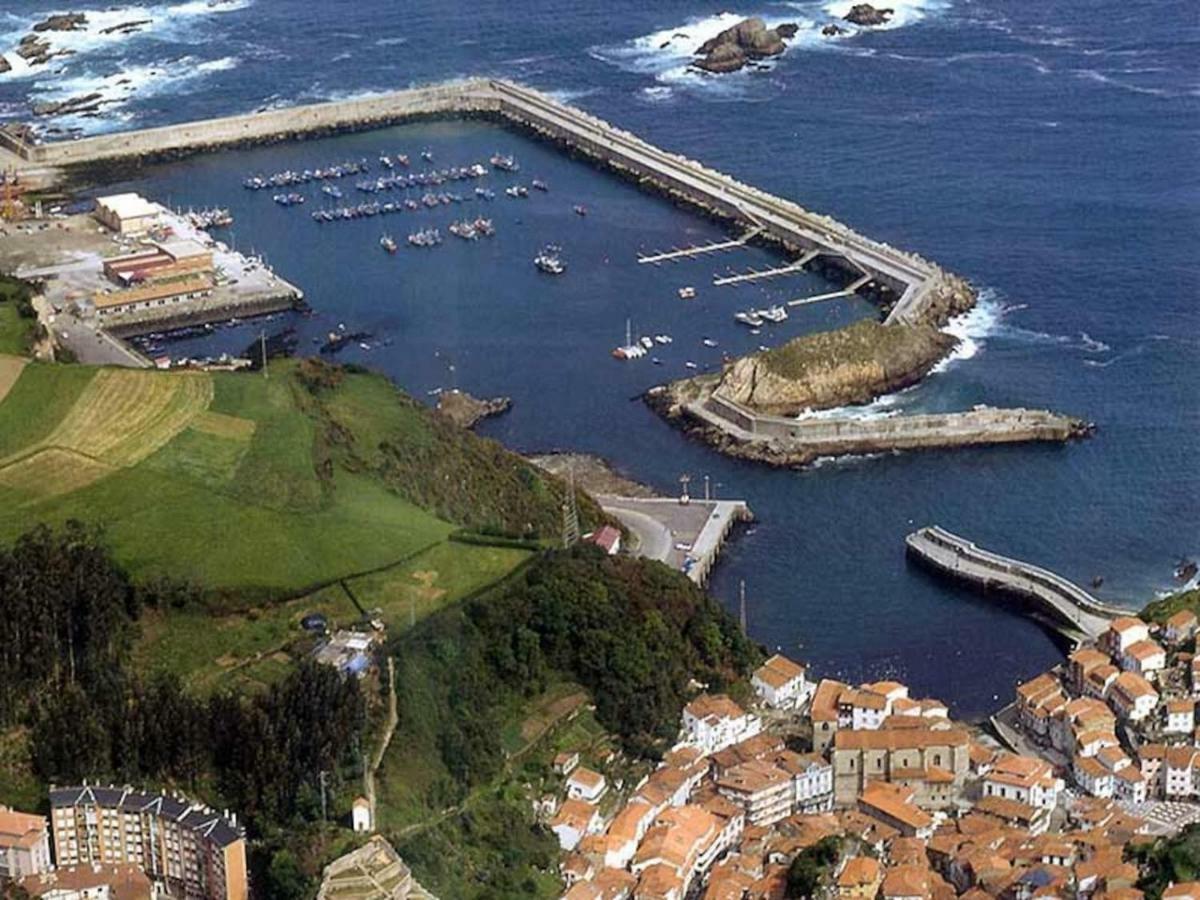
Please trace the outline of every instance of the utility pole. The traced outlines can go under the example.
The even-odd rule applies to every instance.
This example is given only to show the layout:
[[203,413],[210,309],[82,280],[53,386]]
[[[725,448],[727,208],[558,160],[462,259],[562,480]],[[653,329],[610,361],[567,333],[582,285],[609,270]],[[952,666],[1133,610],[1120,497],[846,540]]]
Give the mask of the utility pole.
[[688,491],[688,486],[692,477],[689,474],[685,473],[680,476],[679,480],[681,485],[680,504],[685,505],[689,503],[690,499]]
[[742,579],[739,586],[739,618],[741,629],[744,634],[748,634],[747,629],[746,594],[745,593],[745,581]]
[[710,478],[708,474],[704,474],[704,496],[706,502],[710,501]]
[[264,378],[268,378],[267,361],[267,355],[265,339],[265,330],[260,331],[261,355],[261,361]]

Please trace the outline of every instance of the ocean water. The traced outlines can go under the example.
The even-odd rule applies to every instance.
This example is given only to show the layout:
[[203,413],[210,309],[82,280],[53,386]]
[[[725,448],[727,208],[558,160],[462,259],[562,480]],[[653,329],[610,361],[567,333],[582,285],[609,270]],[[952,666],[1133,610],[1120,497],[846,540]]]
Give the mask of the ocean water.
[[[745,580],[751,634],[833,676],[902,678],[969,718],[984,716],[1011,695],[1011,686],[1062,657],[1050,635],[1015,611],[928,577],[904,561],[903,535],[934,521],[997,550],[1036,561],[1084,583],[1102,574],[1101,597],[1135,606],[1171,585],[1177,559],[1200,553],[1199,300],[1200,23],[1187,2],[904,0],[891,26],[830,41],[815,32],[849,3],[702,2],[537,4],[386,2],[299,4],[284,1],[88,3],[71,7],[94,10],[88,31],[50,38],[73,53],[41,69],[0,75],[0,117],[26,118],[29,103],[99,91],[110,101],[99,116],[58,123],[87,132],[149,126],[300,101],[343,97],[455,76],[504,75],[552,92],[647,138],[931,258],[975,281],[985,299],[955,327],[961,349],[924,384],[865,411],[960,409],[978,403],[1050,406],[1097,422],[1095,438],[1065,447],[1029,446],[832,460],[802,471],[776,470],[723,458],[666,426],[634,398],[648,386],[768,342],[871,314],[857,299],[815,306],[755,338],[730,320],[736,309],[823,291],[810,275],[741,288],[710,288],[713,273],[767,265],[774,257],[761,248],[660,268],[636,265],[636,252],[721,237],[722,229],[519,136],[479,123],[441,123],[201,158],[146,170],[133,185],[175,205],[230,204],[237,218],[231,241],[257,252],[306,291],[318,315],[297,322],[303,348],[339,323],[374,334],[342,357],[384,370],[419,397],[442,386],[514,397],[514,410],[480,429],[519,450],[569,449],[603,454],[629,475],[669,491],[684,471],[750,503],[759,521],[729,544],[711,587],[731,607]],[[285,210],[239,186],[244,175],[400,151],[413,157],[427,147],[439,166],[474,162],[499,149],[519,156],[523,178],[544,177],[551,191],[518,202],[499,193],[512,176],[488,176],[498,199],[380,220],[319,226],[307,214],[323,200],[313,187],[304,208]],[[688,49],[738,17],[752,14],[802,25],[786,55],[766,67],[715,79],[687,71]],[[496,238],[386,256],[378,236],[448,223],[469,212],[495,218]],[[659,365],[612,362],[607,351],[622,340],[627,318],[637,333],[672,333]],[[16,0],[0,10],[0,52],[57,4]],[[545,242],[561,243],[570,270],[560,280],[538,275],[529,260]],[[224,331],[188,350],[241,349],[261,327],[283,327],[282,319]],[[144,17],[152,22],[134,36],[101,35],[101,28]],[[674,295],[686,283],[701,295],[689,304]]]

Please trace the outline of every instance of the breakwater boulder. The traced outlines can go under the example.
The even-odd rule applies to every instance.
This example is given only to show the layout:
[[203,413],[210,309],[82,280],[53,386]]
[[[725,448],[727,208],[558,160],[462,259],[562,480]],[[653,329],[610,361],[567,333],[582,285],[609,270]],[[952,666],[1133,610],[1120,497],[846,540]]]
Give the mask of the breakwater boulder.
[[886,24],[894,14],[894,10],[890,8],[877,8],[869,3],[860,3],[854,5],[844,17],[844,20],[856,25],[868,27],[880,26]]
[[696,51],[696,55],[702,58],[693,63],[699,69],[714,73],[725,73],[741,70],[750,60],[764,59],[782,54],[786,48],[785,39],[794,36],[798,30],[798,25],[787,23],[769,29],[761,18],[752,17],[738,23],[705,42]]

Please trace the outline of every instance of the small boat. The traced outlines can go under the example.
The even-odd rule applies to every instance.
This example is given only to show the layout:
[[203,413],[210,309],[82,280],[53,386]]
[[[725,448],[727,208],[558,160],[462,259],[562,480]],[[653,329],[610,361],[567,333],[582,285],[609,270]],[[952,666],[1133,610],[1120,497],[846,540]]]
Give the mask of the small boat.
[[341,189],[334,185],[330,184],[324,184],[321,189],[322,193],[334,199],[341,199],[343,196]]
[[433,158],[433,154],[430,150],[426,149],[421,152],[422,159],[428,162],[432,162],[434,157]]
[[397,252],[398,246],[395,240],[389,234],[384,234],[380,239],[380,246],[391,255]]
[[696,294],[695,288],[690,286],[680,287],[678,291],[678,296],[682,299],[691,299],[695,298]]
[[697,363],[690,361],[686,361],[685,366],[686,368],[694,370],[698,368]]
[[632,337],[631,323],[628,318],[626,321],[625,340],[624,344],[615,348],[610,352],[615,359],[628,360],[640,358],[646,355],[647,349],[640,341],[634,341]]
[[652,338],[647,336],[643,336],[639,338],[639,342],[641,346],[648,350],[652,349],[654,345]]
[[493,167],[502,171],[514,172],[519,171],[519,165],[513,156],[496,153],[490,157],[490,162]]
[[531,186],[535,189],[544,192],[548,192],[549,188],[547,183],[539,179],[533,179],[531,182]]
[[573,205],[573,211],[578,215],[582,217],[587,215],[588,211],[584,205],[580,204]]
[[718,342],[716,340],[708,338],[703,338],[702,343],[705,347],[714,348],[718,346]]
[[757,312],[762,319],[775,323],[780,323],[788,319],[788,313],[785,307],[781,305],[775,305]]
[[557,248],[550,246],[546,246],[534,259],[535,266],[541,271],[548,274],[559,275],[563,274],[566,268],[565,264],[558,255]]
[[480,217],[473,220],[472,224],[477,234],[489,237],[494,235],[496,230],[491,219]]
[[404,154],[397,154],[394,158],[395,163],[404,167],[408,167],[410,165],[410,161],[408,156]]
[[478,240],[478,234],[473,222],[467,220],[452,223],[449,227],[449,231],[456,236],[466,240]]
[[513,185],[505,189],[506,195],[513,198],[528,198],[528,189],[520,185]]
[[491,200],[495,198],[495,192],[489,189],[481,187],[476,187],[474,192],[477,197],[484,200]]
[[735,313],[734,317],[736,321],[749,326],[753,328],[757,328],[763,324],[763,320],[758,312],[750,310]]
[[667,345],[671,344],[673,340],[670,335],[664,334],[658,334],[653,337],[655,342],[661,345]]

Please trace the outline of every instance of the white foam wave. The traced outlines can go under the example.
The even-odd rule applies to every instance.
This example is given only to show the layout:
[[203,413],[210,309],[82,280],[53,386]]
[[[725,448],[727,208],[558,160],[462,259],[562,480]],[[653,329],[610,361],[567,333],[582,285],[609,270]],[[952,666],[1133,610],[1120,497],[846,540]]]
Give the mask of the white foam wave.
[[999,302],[994,291],[985,288],[980,293],[976,304],[968,311],[951,319],[944,328],[944,332],[955,337],[959,341],[954,350],[931,369],[931,375],[944,372],[956,363],[974,358],[982,349],[987,338],[996,332],[1000,322],[1006,312],[1006,308]]
[[408,38],[402,37],[388,37],[386,38],[381,38],[375,41],[376,46],[394,46],[406,44],[408,42]]

